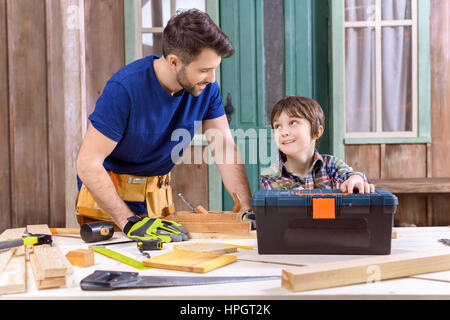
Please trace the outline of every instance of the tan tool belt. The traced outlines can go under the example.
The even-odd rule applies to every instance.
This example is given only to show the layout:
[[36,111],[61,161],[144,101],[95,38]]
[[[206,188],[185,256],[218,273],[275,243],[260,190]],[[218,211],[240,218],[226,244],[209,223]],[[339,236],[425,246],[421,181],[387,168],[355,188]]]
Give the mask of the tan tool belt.
[[[147,215],[151,217],[165,216],[174,212],[175,210],[172,198],[171,173],[163,176],[142,177],[124,174],[118,174],[108,171],[109,174],[121,199],[125,201],[142,202],[146,201]],[[76,211],[77,219],[80,224],[95,220],[107,221],[112,222],[112,220],[98,205],[83,183],[76,200]]]

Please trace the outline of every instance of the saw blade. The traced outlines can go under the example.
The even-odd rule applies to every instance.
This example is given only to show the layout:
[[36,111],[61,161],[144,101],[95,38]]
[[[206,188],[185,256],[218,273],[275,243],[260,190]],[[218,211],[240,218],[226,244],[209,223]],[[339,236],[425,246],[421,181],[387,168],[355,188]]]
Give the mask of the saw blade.
[[114,271],[95,271],[95,272],[81,281],[80,285],[83,290],[100,291],[106,291],[119,289],[142,288],[170,287],[175,286],[189,286],[213,284],[241,282],[271,280],[277,280],[281,279],[281,276],[245,276],[217,277],[185,276],[139,276],[138,273]]

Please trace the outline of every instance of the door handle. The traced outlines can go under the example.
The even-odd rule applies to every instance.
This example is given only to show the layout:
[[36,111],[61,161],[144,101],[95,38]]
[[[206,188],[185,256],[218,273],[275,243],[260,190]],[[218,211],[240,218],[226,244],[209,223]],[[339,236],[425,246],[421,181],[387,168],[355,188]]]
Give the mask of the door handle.
[[225,108],[225,112],[227,117],[228,122],[230,123],[232,118],[232,116],[231,116],[234,111],[235,108],[234,107],[232,104],[232,97],[230,93],[228,93],[227,98],[226,97],[227,102],[224,108]]

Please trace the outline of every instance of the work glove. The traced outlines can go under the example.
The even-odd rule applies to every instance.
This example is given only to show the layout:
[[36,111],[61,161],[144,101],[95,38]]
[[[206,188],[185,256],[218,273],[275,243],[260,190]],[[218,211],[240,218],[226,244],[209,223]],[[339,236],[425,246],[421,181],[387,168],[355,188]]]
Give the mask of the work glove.
[[188,240],[188,235],[187,237],[188,230],[179,223],[169,220],[145,217],[144,219],[137,216],[133,216],[127,219],[128,221],[123,230],[128,237],[139,242],[154,241],[158,239],[166,243],[171,242],[178,242]]
[[252,230],[256,230],[256,216],[252,210],[246,210],[242,216],[242,220],[245,221],[251,221],[252,229]]

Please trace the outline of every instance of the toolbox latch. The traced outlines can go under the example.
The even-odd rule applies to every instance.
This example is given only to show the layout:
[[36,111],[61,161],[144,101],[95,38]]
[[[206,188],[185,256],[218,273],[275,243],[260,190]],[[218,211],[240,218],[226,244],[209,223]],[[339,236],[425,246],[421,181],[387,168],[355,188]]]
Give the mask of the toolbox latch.
[[313,219],[335,219],[335,199],[333,198],[313,198],[312,201],[312,207]]

